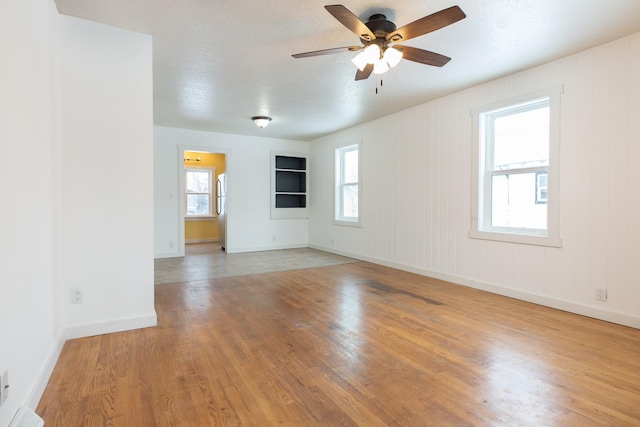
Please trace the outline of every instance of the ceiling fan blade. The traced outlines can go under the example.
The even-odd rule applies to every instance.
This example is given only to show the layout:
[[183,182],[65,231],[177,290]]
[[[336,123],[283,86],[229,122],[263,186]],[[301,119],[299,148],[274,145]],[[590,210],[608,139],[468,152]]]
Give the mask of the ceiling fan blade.
[[373,70],[374,66],[373,64],[367,64],[363,70],[361,72],[358,68],[355,78],[356,81],[362,80],[366,80],[369,77]]
[[387,40],[392,42],[399,41],[405,41],[434,31],[447,26],[465,18],[466,14],[457,6],[453,6],[448,8],[424,17],[402,27],[394,31],[387,35]]
[[363,40],[368,41],[374,40],[376,37],[370,29],[354,14],[342,5],[326,5],[325,9],[347,28]]
[[291,55],[295,58],[301,58],[317,56],[337,53],[342,52],[346,50],[351,51],[355,51],[359,50],[363,48],[363,46],[349,46],[347,47],[343,47],[326,49],[322,50],[307,52],[295,54]]
[[402,51],[403,58],[411,61],[433,66],[439,67],[443,66],[451,60],[449,57],[433,52],[413,47],[407,46],[403,46],[395,45],[394,48]]

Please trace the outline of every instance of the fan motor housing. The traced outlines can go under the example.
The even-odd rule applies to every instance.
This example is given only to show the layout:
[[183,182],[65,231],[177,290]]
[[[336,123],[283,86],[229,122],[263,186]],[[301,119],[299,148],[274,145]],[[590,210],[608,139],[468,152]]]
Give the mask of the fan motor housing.
[[369,21],[365,24],[377,38],[385,38],[387,34],[388,34],[396,30],[396,25],[392,22],[387,20],[385,14],[375,14],[370,16]]

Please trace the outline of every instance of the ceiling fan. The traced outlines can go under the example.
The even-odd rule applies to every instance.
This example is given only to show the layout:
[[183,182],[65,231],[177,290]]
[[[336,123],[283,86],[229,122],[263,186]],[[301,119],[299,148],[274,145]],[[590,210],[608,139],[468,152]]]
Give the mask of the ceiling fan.
[[413,47],[395,44],[429,33],[447,26],[465,18],[465,13],[457,6],[453,6],[417,20],[398,29],[394,23],[387,20],[384,14],[373,14],[365,24],[343,5],[326,5],[325,9],[347,28],[358,36],[362,45],[351,46],[327,49],[291,55],[295,58],[302,58],[337,53],[347,50],[353,52],[363,50],[352,60],[358,68],[355,77],[355,81],[367,79],[371,73],[382,74],[398,63],[402,58],[423,64],[440,67],[444,66],[451,58],[437,53]]

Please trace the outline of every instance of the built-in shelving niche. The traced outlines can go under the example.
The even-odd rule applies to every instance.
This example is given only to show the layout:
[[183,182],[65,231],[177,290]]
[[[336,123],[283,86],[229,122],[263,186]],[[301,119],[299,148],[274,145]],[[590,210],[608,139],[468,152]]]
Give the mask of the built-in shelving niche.
[[308,174],[307,163],[307,157],[296,153],[272,152],[271,156],[273,176],[272,177],[272,185],[271,218],[275,219],[294,218],[308,218],[307,208],[308,204],[307,196],[307,178]]

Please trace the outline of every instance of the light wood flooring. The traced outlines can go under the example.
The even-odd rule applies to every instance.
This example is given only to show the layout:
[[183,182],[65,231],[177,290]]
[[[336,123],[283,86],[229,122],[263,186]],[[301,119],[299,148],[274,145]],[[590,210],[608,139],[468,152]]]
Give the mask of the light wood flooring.
[[340,265],[160,285],[156,286],[157,327],[67,341],[37,410],[49,426],[339,426],[640,426],[640,330],[619,326],[368,263],[354,262]]

